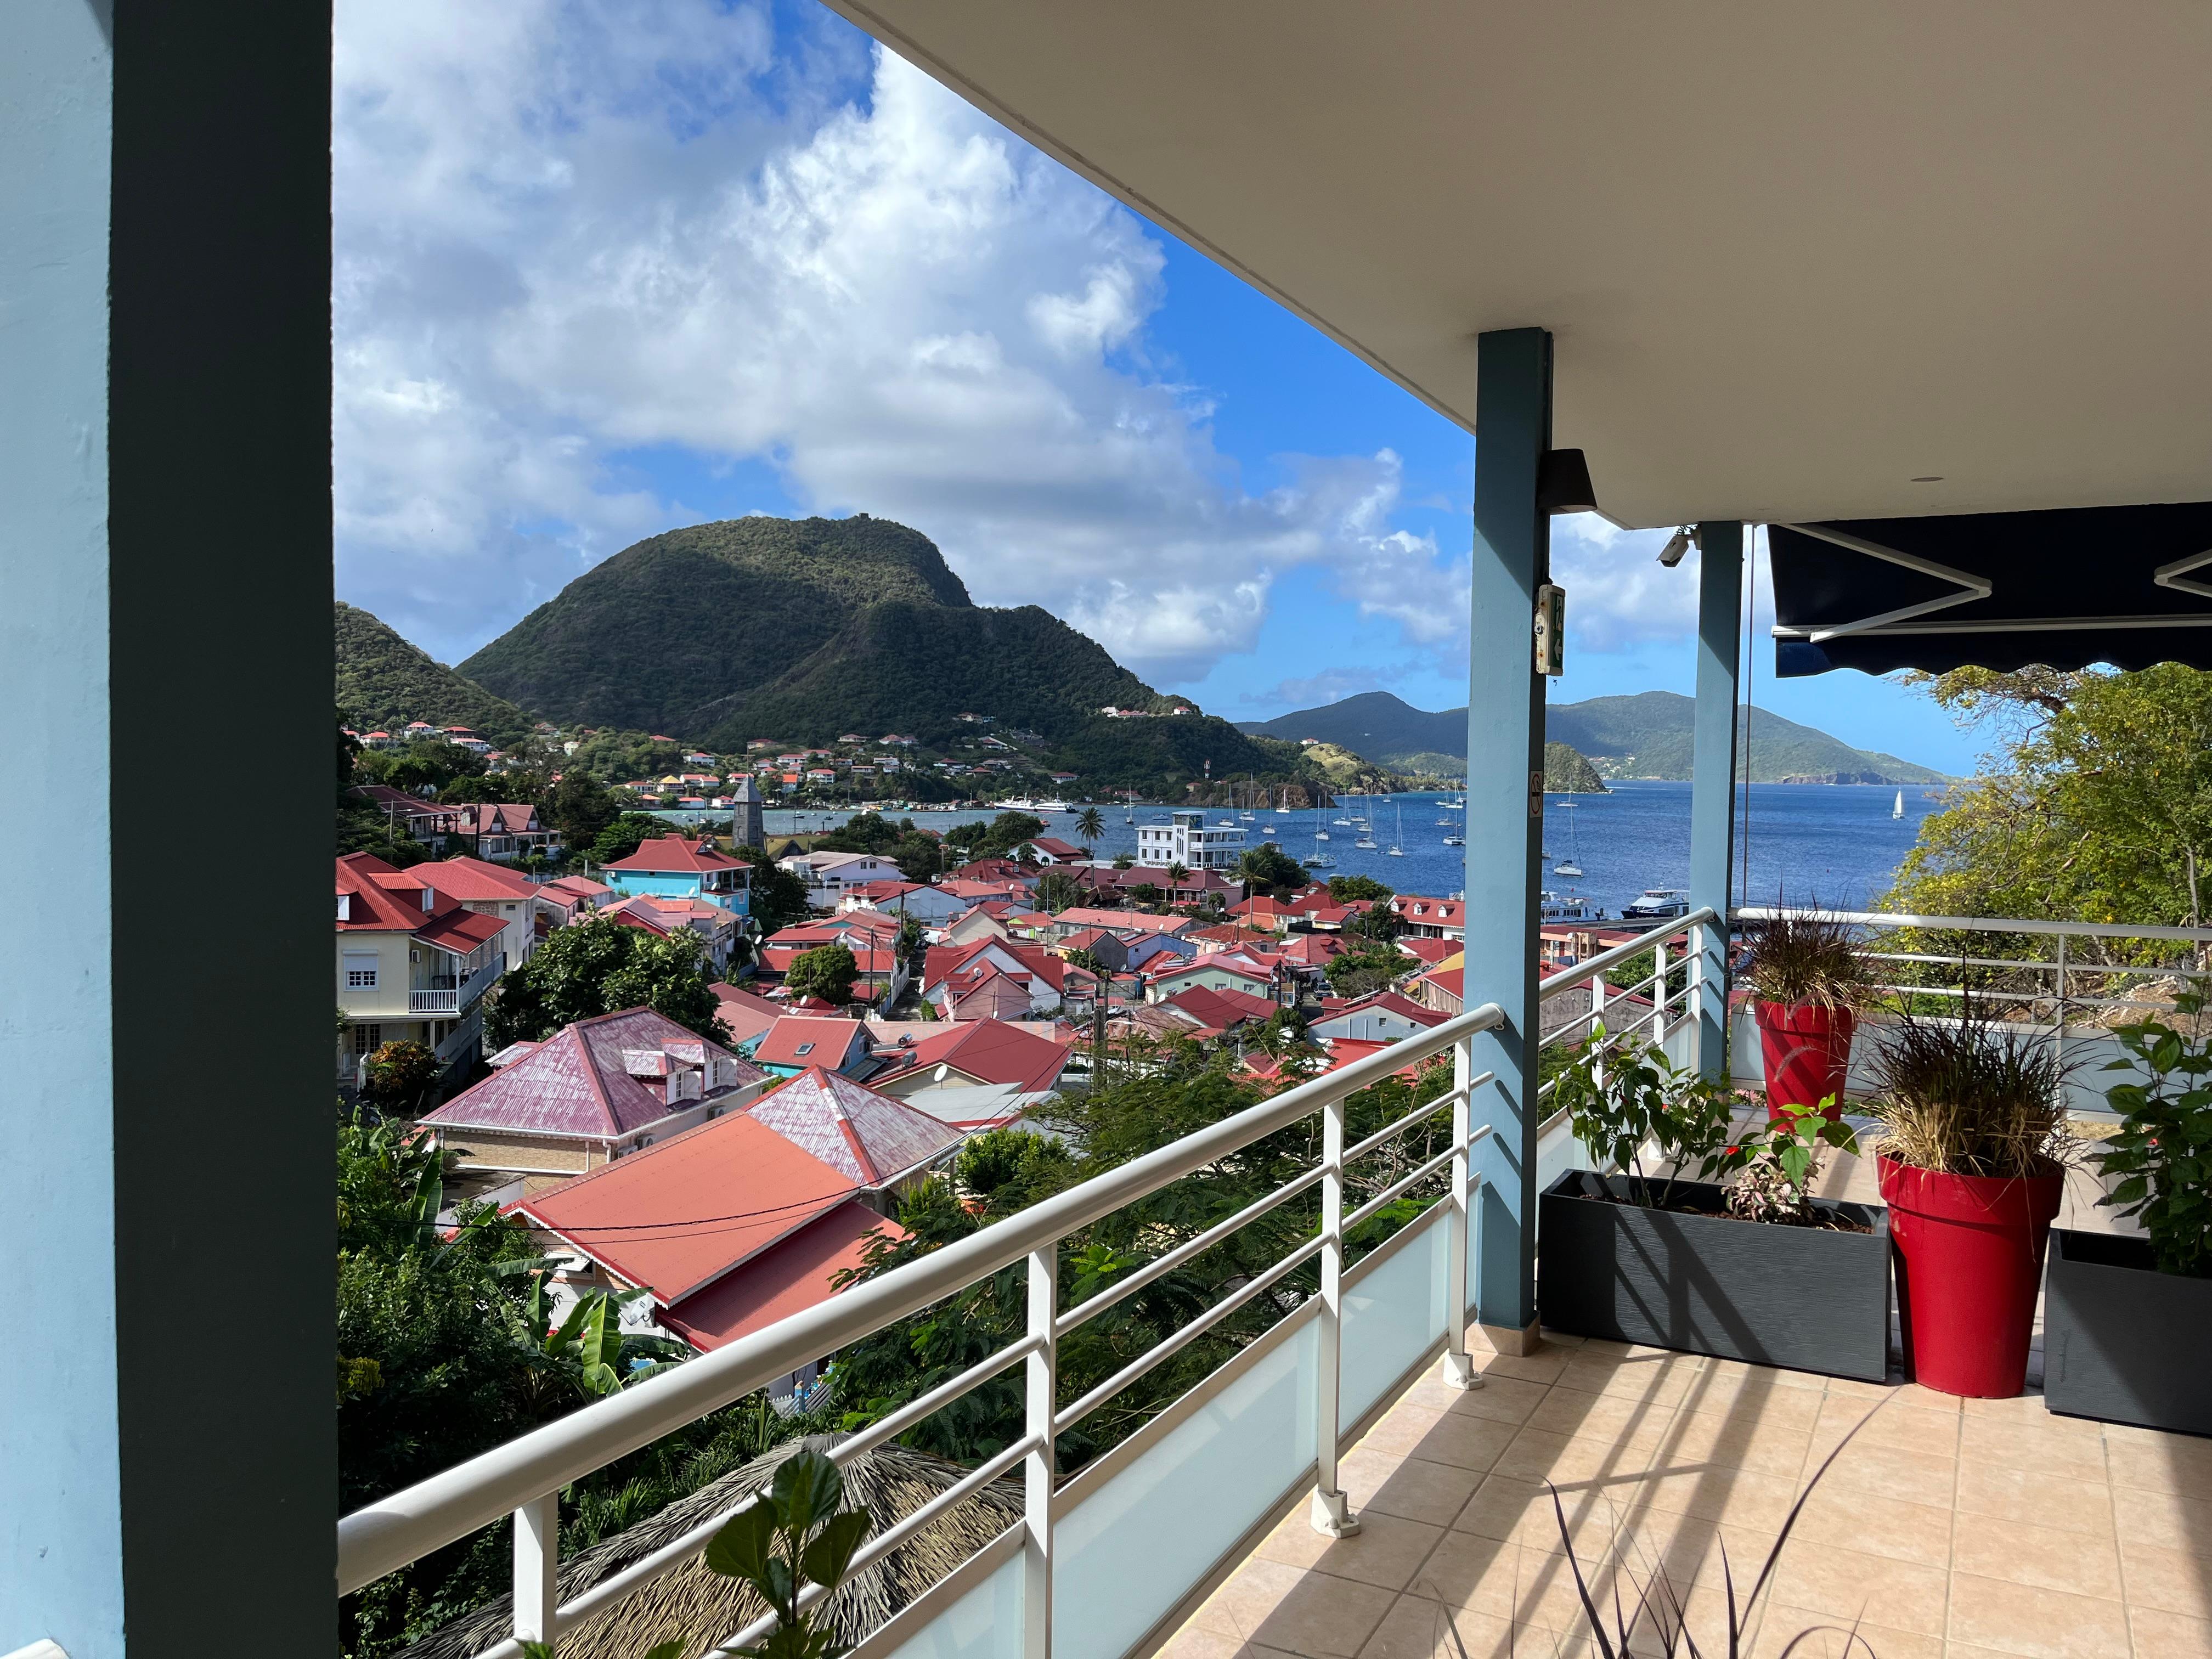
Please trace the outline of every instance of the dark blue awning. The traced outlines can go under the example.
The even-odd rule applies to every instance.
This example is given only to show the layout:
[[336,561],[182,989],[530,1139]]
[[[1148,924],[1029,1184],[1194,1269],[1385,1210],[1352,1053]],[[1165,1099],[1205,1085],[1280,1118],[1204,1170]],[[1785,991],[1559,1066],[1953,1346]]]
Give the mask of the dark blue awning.
[[2007,671],[2035,663],[2069,670],[2102,662],[2132,670],[2168,660],[2212,670],[2212,502],[1772,525],[1769,532],[1776,611],[1776,673],[1784,678],[1854,667],[1875,674],[1907,667],[1939,672],[1969,665]]

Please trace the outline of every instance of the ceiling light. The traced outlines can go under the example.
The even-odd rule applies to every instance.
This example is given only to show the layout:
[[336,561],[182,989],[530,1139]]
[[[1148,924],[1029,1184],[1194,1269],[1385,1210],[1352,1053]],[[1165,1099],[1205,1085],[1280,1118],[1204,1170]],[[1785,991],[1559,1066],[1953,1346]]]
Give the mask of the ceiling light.
[[1692,535],[1689,527],[1686,526],[1677,530],[1670,538],[1658,555],[1658,562],[1670,569],[1680,565],[1692,544]]
[[1546,452],[1540,464],[1537,489],[1539,510],[1550,516],[1595,511],[1597,505],[1584,453],[1579,449],[1555,449]]
[[1910,481],[1917,483],[1924,483],[1945,481],[1942,475],[1929,475],[1912,477]]

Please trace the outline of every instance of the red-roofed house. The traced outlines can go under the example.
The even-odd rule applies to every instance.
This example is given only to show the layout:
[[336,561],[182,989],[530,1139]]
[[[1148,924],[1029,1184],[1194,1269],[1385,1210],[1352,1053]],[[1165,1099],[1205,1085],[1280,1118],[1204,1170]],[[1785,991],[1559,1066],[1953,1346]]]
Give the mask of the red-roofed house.
[[903,1191],[912,1187],[962,1141],[962,1135],[934,1119],[873,1088],[817,1065],[760,1097],[750,1108],[750,1115],[868,1190]]
[[[925,956],[921,994],[952,1018],[1012,1018],[1054,1009],[1073,989],[1086,992],[1094,977],[1066,963],[1042,945],[986,938],[968,945],[931,946]],[[1015,1006],[1016,992],[1022,997],[1021,1006]]]
[[1435,967],[1461,951],[1462,947],[1456,940],[1449,939],[1402,935],[1393,942],[1400,952],[1418,961],[1425,967]]
[[1337,1007],[1310,1024],[1309,1034],[1327,1042],[1340,1039],[1390,1042],[1442,1024],[1444,1015],[1397,992],[1385,989]]
[[708,963],[716,973],[726,971],[744,924],[735,913],[703,899],[662,897],[640,895],[622,898],[599,909],[598,915],[618,924],[668,938],[686,932],[699,939]]
[[560,833],[542,823],[534,806],[526,803],[482,803],[460,805],[449,836],[458,836],[467,850],[481,859],[502,862],[532,854],[555,855],[560,851]]
[[343,1081],[357,1082],[361,1061],[387,1042],[413,1041],[428,1048],[448,1067],[472,1058],[477,1046],[481,998],[504,969],[507,959],[498,943],[507,926],[501,917],[472,911],[433,885],[434,865],[404,872],[371,854],[358,852],[336,860],[336,1004],[349,1023],[337,1046],[337,1073]]
[[428,866],[416,866],[418,876],[431,882],[442,895],[458,900],[467,910],[499,918],[502,930],[497,943],[511,967],[527,961],[538,942],[537,885],[514,872],[480,859],[464,856],[447,859]]
[[512,1212],[586,1264],[566,1278],[567,1289],[640,1287],[649,1292],[653,1322],[701,1351],[709,1351],[828,1297],[838,1272],[860,1265],[869,1235],[903,1236],[868,1204],[860,1184],[748,1113],[735,1112],[520,1202]]
[[867,1030],[861,1021],[838,1016],[817,1016],[785,1013],[761,1037],[752,1052],[753,1064],[777,1076],[792,1077],[817,1067],[855,1076],[866,1073],[871,1059]]
[[742,916],[749,913],[750,866],[721,852],[703,838],[694,842],[673,832],[642,842],[629,857],[603,866],[602,872],[619,894],[703,899]]
[[517,1046],[494,1059],[499,1069],[421,1120],[441,1148],[459,1152],[459,1170],[563,1177],[587,1171],[750,1102],[769,1080],[762,1070],[649,1008],[638,1007],[574,1023],[540,1043]]
[[538,926],[541,938],[552,928],[570,925],[586,918],[597,906],[613,896],[613,889],[580,876],[570,875],[537,886],[535,890]]
[[1204,1029],[1204,1035],[1218,1036],[1243,1025],[1262,1024],[1277,1012],[1277,1005],[1267,998],[1231,988],[1215,989],[1201,985],[1191,985],[1161,1000],[1196,1019]]
[[787,1011],[760,996],[725,982],[716,982],[708,988],[717,999],[721,1019],[730,1033],[731,1047],[744,1053],[745,1045],[769,1030]]
[[940,927],[964,912],[969,907],[965,900],[937,887],[896,880],[866,882],[847,889],[839,903],[845,910],[864,908],[900,916],[913,915],[928,927]]
[[1223,952],[1184,962],[1163,959],[1162,965],[1145,971],[1145,998],[1149,1002],[1168,1001],[1181,991],[1198,985],[1212,989],[1234,989],[1274,1002],[1277,995],[1276,975],[1239,958],[1237,953]]
[[1418,938],[1461,939],[1464,933],[1464,904],[1462,901],[1429,897],[1419,895],[1398,894],[1389,898],[1389,908],[1399,919],[1406,933]]
[[1012,1085],[1022,1095],[1042,1094],[1056,1088],[1073,1048],[1073,1037],[1064,1042],[1044,1037],[995,1018],[962,1020],[878,1049],[878,1070],[870,1078],[872,1088],[904,1098],[930,1091],[988,1085]]
[[1040,836],[1022,843],[1015,849],[1018,856],[1025,851],[1033,854],[1036,862],[1042,865],[1056,865],[1084,862],[1086,858],[1084,848],[1057,837]]
[[1025,889],[1035,886],[1039,878],[1035,872],[1025,867],[1015,860],[1000,857],[989,857],[969,860],[944,873],[950,879],[1002,884],[1009,883],[1021,884]]

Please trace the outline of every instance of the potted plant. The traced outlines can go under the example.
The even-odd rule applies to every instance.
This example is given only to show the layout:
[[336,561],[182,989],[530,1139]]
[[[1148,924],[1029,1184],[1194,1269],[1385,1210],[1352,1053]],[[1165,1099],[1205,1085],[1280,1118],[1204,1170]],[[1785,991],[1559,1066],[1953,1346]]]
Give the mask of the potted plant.
[[1602,1054],[1602,1026],[1558,1079],[1553,1099],[1569,1111],[1576,1138],[1622,1174],[1568,1170],[1540,1197],[1538,1301],[1545,1325],[1573,1333],[1875,1382],[1886,1376],[1889,1305],[1889,1243],[1881,1208],[1814,1198],[1811,1191],[1825,1151],[1853,1147],[1852,1132],[1820,1103],[1790,1106],[1740,1131],[1731,1127],[1743,1102],[1723,1085],[1671,1065],[1654,1046],[1625,1038]]
[[2047,1231],[2059,1204],[2070,1139],[2064,1121],[2065,1070],[2042,1033],[2006,1028],[1985,1018],[1969,996],[1954,1020],[1907,1016],[1886,1030],[1875,1057],[1880,1094],[1872,1109],[1885,1126],[1876,1163],[1897,1256],[1897,1284],[1907,1372],[1925,1387],[1966,1397],[2011,1397],[2022,1389]]
[[1770,1113],[1786,1106],[1827,1102],[1830,1116],[1839,1116],[1856,1025],[1856,1007],[1869,991],[1868,971],[1845,924],[1812,910],[1802,909],[1746,926],[1748,954],[1741,977],[1753,993],[1753,1011],[1759,1029]]
[[2177,997],[2174,1024],[2153,1020],[2121,1027],[2114,1033],[2135,1058],[2113,1061],[2106,1069],[2142,1069],[2149,1081],[2117,1085],[2108,1091],[2109,1103],[2123,1115],[2119,1131],[2090,1157],[2116,1184],[2101,1201],[2142,1222],[2142,1237],[2055,1231],[2047,1275],[2045,1319],[2045,1405],[2052,1412],[2212,1436],[2212,1041],[2207,1041],[2203,997],[2193,993]]

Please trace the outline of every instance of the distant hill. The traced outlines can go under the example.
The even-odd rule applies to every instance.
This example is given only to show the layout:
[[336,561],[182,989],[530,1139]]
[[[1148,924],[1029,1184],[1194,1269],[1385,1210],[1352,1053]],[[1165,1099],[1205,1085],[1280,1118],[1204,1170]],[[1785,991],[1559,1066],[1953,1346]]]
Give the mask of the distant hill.
[[[640,542],[594,567],[460,665],[463,673],[556,724],[662,732],[726,753],[762,736],[796,743],[824,743],[846,732],[908,733],[937,748],[981,735],[963,714],[989,717],[982,731],[1036,733],[1022,745],[1034,761],[1077,773],[1080,789],[1158,787],[1201,777],[1209,762],[1215,780],[1246,775],[1282,781],[1309,774],[1291,751],[1255,742],[1226,722],[1200,714],[1169,715],[1183,700],[1161,696],[1092,641],[1039,607],[979,608],[928,538],[904,526],[863,514],[843,520],[753,517],[678,529]],[[1108,706],[1157,714],[1159,719],[1108,719]]]
[[1606,787],[1601,775],[1587,757],[1566,744],[1553,740],[1547,742],[1545,752],[1545,788],[1551,793],[1604,793]]
[[498,745],[514,744],[527,732],[533,720],[524,710],[450,668],[441,665],[372,614],[341,601],[335,604],[335,702],[359,731],[382,729],[396,732],[410,721],[422,720],[436,726],[465,726]]
[[[1686,779],[1690,776],[1693,700],[1676,694],[1656,691],[1548,707],[1547,737],[1571,745],[1607,777]],[[1243,727],[1248,732],[1295,740],[1308,737],[1334,742],[1386,764],[1401,764],[1403,757],[1424,752],[1464,756],[1468,716],[1465,708],[1436,713],[1416,709],[1389,693],[1373,692]],[[1824,732],[1759,709],[1750,723],[1749,765],[1756,781],[1776,781],[1795,778],[1839,782],[1912,784],[1943,781],[1945,775],[1887,754],[1856,749]],[[1738,775],[1746,769],[1740,733]]]

